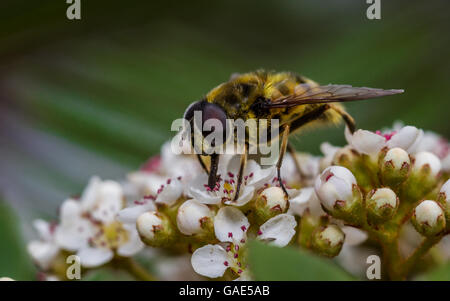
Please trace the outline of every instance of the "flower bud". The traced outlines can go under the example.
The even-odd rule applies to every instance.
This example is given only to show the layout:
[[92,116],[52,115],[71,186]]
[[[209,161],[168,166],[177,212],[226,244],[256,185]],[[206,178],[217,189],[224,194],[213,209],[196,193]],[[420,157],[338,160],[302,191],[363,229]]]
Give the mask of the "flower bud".
[[420,152],[415,155],[413,161],[413,165],[409,176],[407,180],[403,185],[404,196],[403,199],[413,201],[425,198],[428,193],[436,187],[438,179],[437,176],[441,170],[441,162],[437,156],[429,152]]
[[167,217],[163,214],[158,212],[153,211],[149,211],[140,215],[137,219],[136,224],[138,232],[143,242],[150,246],[157,247],[164,247],[170,245],[173,241],[175,237],[175,232],[174,228]]
[[381,176],[384,184],[389,186],[394,187],[404,182],[407,177],[411,167],[411,162],[408,153],[404,150],[400,148],[393,148],[388,150],[382,158],[380,166],[381,172]]
[[412,222],[416,230],[423,235],[428,237],[433,236],[438,234],[445,229],[445,219],[444,212],[440,205],[436,202],[431,200],[425,200],[420,203],[414,210],[412,218]]
[[424,151],[425,152],[420,152],[415,155],[415,159],[413,167],[413,172],[417,173],[431,177],[435,177],[441,170],[441,163],[438,157],[432,153]]
[[331,215],[337,218],[355,220],[359,213],[359,209],[361,209],[361,193],[356,183],[356,179],[353,175],[347,168],[339,166],[330,166],[324,170],[320,176],[316,179],[315,188],[316,193],[320,200],[324,210]]
[[330,257],[334,257],[338,255],[342,248],[345,239],[345,235],[343,231],[339,227],[335,225],[328,225],[326,226],[317,228],[313,234],[312,243],[313,249],[322,255]]
[[450,180],[447,180],[441,188],[440,191],[438,198],[438,202],[442,205],[445,211],[446,218],[447,220],[447,224],[450,225]]
[[256,199],[255,204],[255,212],[259,219],[264,222],[278,214],[283,213],[287,210],[287,205],[288,201],[286,200],[282,189],[279,187],[273,186],[275,187],[269,187],[265,189],[260,193]]
[[207,205],[199,203],[197,200],[192,199],[186,201],[178,208],[177,219],[177,225],[180,232],[186,235],[198,234],[208,229],[213,231],[213,224],[212,220],[213,214]]
[[388,188],[379,188],[373,190],[368,194],[366,204],[367,213],[370,224],[379,224],[391,219],[396,212],[399,204],[399,201],[394,191]]

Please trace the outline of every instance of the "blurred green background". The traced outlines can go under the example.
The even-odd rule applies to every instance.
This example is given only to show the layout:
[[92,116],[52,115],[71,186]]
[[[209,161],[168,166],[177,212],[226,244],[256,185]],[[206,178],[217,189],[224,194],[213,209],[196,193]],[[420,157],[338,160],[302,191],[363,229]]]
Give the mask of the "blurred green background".
[[[449,1],[382,1],[382,20],[366,19],[367,3],[363,0],[296,1],[292,0],[262,1],[131,1],[81,0],[81,21],[71,21],[66,18],[67,5],[64,0],[41,1],[1,0],[0,12],[0,196],[5,205],[11,206],[22,222],[17,225],[26,238],[32,237],[31,220],[36,217],[55,218],[58,206],[66,197],[80,192],[90,176],[96,174],[106,178],[120,179],[129,171],[135,169],[151,155],[157,153],[162,143],[171,136],[170,127],[172,120],[181,117],[188,104],[201,98],[210,89],[229,78],[231,73],[249,71],[260,68],[295,71],[324,84],[334,83],[385,88],[402,88],[407,91],[403,95],[359,103],[351,103],[347,107],[360,127],[374,130],[391,125],[397,120],[450,136],[449,112],[450,38]],[[23,240],[8,243],[3,239],[11,233],[12,212],[4,208],[0,217],[0,276],[29,277],[32,271],[9,264],[14,256],[22,256]],[[296,139],[297,149],[318,153],[320,142],[345,143],[341,127],[307,133]]]

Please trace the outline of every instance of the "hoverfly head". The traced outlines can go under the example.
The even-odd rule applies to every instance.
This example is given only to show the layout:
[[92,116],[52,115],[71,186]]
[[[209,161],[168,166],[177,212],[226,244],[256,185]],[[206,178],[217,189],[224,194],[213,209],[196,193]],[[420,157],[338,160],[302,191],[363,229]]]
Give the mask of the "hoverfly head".
[[223,145],[226,140],[226,133],[227,115],[224,109],[220,106],[216,104],[210,103],[205,100],[201,100],[191,104],[185,111],[184,118],[190,123],[191,133],[191,142],[194,147],[199,147],[195,145],[195,136],[201,134],[202,138],[207,138],[199,140],[203,141],[202,146],[203,150],[207,147],[217,147]]

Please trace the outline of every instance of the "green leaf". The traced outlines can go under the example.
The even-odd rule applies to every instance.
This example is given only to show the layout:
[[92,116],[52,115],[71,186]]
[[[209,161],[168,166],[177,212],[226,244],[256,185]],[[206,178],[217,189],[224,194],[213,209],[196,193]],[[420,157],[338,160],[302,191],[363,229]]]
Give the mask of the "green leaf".
[[299,281],[320,280],[325,281],[348,280],[353,280],[348,274],[337,266],[331,260],[320,258],[301,249],[288,248],[281,248],[267,245],[260,242],[251,242],[249,256],[252,271],[256,280],[263,281]]
[[418,276],[416,280],[427,281],[450,281],[450,262],[447,263],[432,269],[429,271],[419,276]]
[[18,220],[18,218],[7,204],[0,200],[0,236],[1,240],[0,247],[0,277],[9,277],[18,280],[34,280],[36,273],[36,271],[32,262],[26,250],[26,244],[21,235]]

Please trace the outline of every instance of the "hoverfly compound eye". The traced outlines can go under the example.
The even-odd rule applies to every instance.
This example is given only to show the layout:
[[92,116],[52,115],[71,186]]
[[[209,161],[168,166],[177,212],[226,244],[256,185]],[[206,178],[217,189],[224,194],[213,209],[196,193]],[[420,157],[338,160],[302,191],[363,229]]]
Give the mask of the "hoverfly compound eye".
[[226,115],[225,111],[219,106],[215,104],[210,103],[206,103],[203,108],[203,123],[204,123],[209,120],[216,120],[220,122],[222,124],[222,128],[225,129],[227,116]]
[[194,112],[197,111],[203,111],[203,107],[206,102],[205,100],[202,100],[194,102],[193,103],[189,105],[184,114],[184,119],[188,120],[186,121],[191,121],[194,117]]

